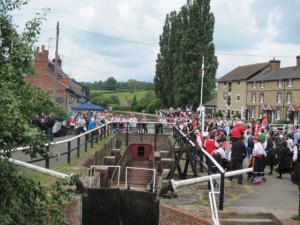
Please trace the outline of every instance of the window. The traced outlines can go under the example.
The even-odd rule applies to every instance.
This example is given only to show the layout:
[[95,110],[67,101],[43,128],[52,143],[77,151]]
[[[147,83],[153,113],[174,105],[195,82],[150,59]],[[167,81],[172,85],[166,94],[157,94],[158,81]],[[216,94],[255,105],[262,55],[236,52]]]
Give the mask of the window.
[[256,88],[256,81],[253,81],[252,86],[252,88]]
[[264,101],[264,93],[260,93],[260,103],[263,103]]
[[227,85],[227,82],[224,82],[224,87],[228,86]]
[[236,100],[239,101],[240,101],[240,94],[237,94],[236,96]]
[[292,102],[292,93],[287,93],[287,102],[286,100],[287,104],[291,104]]
[[251,117],[254,118],[255,118],[255,108],[252,108],[251,111]]
[[281,93],[277,93],[277,103],[282,103],[282,94]]
[[278,80],[278,87],[282,87],[282,80]]
[[228,82],[228,92],[231,92],[231,82]]
[[281,110],[279,109],[277,109],[276,118],[278,120],[282,119],[281,118]]
[[263,88],[264,88],[265,84],[264,81],[261,81],[260,83],[260,87]]
[[226,100],[228,95],[227,92],[223,92],[223,100],[225,101]]
[[292,79],[288,79],[288,82],[287,87],[292,87]]
[[252,103],[255,103],[256,98],[256,94],[254,93],[252,93],[251,98]]
[[240,85],[240,80],[238,80],[237,83],[237,85]]

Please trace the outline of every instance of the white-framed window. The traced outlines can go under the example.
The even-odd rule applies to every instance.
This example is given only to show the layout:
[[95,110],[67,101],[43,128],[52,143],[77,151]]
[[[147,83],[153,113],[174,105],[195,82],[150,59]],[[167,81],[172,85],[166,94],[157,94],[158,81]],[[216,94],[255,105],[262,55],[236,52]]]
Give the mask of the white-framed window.
[[223,92],[223,100],[226,101],[227,99],[228,93],[227,92]]
[[292,79],[288,79],[287,83],[287,87],[292,87]]
[[265,84],[264,81],[261,81],[260,84],[260,88],[264,88]]
[[282,80],[278,80],[278,87],[282,87]]
[[260,97],[259,100],[260,98],[260,103],[263,103],[264,101],[264,93],[260,93]]
[[277,109],[276,114],[276,119],[279,120],[281,119],[281,115],[282,115],[281,109]]
[[287,93],[287,104],[291,104],[292,102],[292,93]]
[[236,101],[240,101],[240,94],[236,94]]
[[277,103],[282,103],[282,93],[278,92],[277,95]]
[[254,118],[255,118],[255,110],[254,106],[251,110],[251,117]]
[[238,87],[240,84],[240,80],[238,80],[237,83]]
[[255,103],[256,97],[256,93],[252,93],[251,98],[251,102],[254,103]]
[[252,88],[256,88],[256,81],[253,81],[252,84]]

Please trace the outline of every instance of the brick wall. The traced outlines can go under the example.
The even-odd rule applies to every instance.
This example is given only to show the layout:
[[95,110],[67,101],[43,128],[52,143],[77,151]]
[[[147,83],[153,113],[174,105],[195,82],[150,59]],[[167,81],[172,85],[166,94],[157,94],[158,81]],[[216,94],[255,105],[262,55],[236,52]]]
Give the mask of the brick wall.
[[165,205],[160,205],[159,225],[209,225],[213,224],[210,219],[200,217],[200,216],[189,213],[173,207]]

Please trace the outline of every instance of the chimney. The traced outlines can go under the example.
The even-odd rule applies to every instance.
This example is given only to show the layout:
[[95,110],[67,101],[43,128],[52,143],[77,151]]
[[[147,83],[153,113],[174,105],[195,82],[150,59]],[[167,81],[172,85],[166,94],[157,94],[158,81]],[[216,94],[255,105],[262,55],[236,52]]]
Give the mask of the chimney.
[[39,47],[37,47],[36,50],[36,52],[39,52]]
[[296,57],[297,63],[297,69],[300,69],[300,56],[298,56]]
[[273,60],[270,60],[270,69],[271,71],[275,71],[279,69],[280,69],[280,62],[282,61],[278,60],[274,60],[276,59],[274,57]]
[[60,68],[62,65],[62,61],[60,57],[60,55],[58,55],[58,60],[57,64]]
[[42,45],[42,52],[43,54],[45,50],[45,46],[43,45]]

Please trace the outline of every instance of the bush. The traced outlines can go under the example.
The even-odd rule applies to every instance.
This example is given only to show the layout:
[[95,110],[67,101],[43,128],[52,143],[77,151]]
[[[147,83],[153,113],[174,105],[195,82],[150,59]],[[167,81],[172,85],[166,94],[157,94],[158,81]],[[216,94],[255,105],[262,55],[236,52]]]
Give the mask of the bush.
[[291,124],[291,122],[287,120],[275,120],[274,124]]
[[214,117],[218,117],[222,118],[223,116],[222,112],[221,111],[220,109],[218,112],[214,112],[212,116]]
[[159,99],[155,99],[151,101],[146,110],[148,114],[149,113],[155,113],[156,108],[157,109],[160,109],[161,107],[161,103]]

